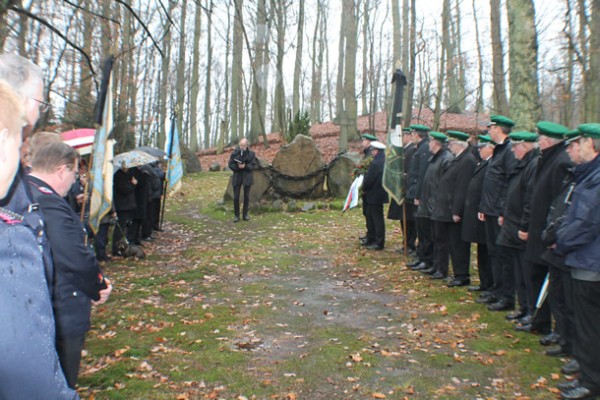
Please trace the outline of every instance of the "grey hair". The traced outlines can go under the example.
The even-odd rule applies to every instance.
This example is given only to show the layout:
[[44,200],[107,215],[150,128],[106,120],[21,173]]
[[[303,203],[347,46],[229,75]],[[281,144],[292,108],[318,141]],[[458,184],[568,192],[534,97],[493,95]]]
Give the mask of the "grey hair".
[[41,69],[26,58],[13,54],[0,54],[0,79],[7,82],[20,97],[30,97],[34,95],[39,83],[43,83],[43,75]]

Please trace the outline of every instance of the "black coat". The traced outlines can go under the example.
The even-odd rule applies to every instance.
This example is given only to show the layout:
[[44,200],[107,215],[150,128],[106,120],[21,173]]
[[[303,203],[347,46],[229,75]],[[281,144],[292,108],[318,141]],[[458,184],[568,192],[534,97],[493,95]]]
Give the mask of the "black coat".
[[462,153],[448,162],[446,168],[442,171],[435,198],[434,208],[431,219],[436,221],[453,222],[453,215],[457,215],[462,218],[464,214],[464,209],[465,199],[469,183],[472,177],[476,164],[475,156],[466,148]]
[[44,182],[30,175],[28,179],[31,186],[33,197],[39,204],[45,218],[45,227],[53,257],[54,265],[54,286],[52,296],[56,325],[56,333],[58,337],[68,337],[80,335],[90,329],[91,300],[99,300],[100,296],[99,291],[106,288],[99,265],[91,247],[87,246],[84,241],[86,234],[78,217],[66,201]]
[[573,165],[567,153],[563,142],[544,150],[539,159],[535,173],[532,202],[533,206],[531,212],[528,229],[529,236],[526,248],[526,256],[529,261],[536,263],[541,263],[540,257],[546,249],[541,239],[542,232],[545,228],[549,210],[553,201],[561,192],[564,186],[565,179]]
[[482,160],[477,166],[474,171],[466,193],[462,229],[462,239],[465,241],[475,243],[486,243],[485,228],[485,223],[478,219],[478,214],[483,182],[488,164],[490,160]]
[[132,168],[133,174],[138,183],[135,186],[134,194],[135,202],[135,208],[132,215],[132,218],[138,220],[144,220],[147,215],[147,204],[149,200],[150,191],[151,189],[149,180],[150,174],[147,170],[139,168]]
[[[252,172],[256,167],[256,160],[255,153],[250,150],[242,151],[239,147],[234,150],[230,156],[228,164],[229,168],[233,171],[232,186],[249,186],[253,184],[253,177]],[[239,163],[244,163],[246,168],[239,168]]]
[[[416,208],[414,205],[413,199],[407,200],[408,184],[409,184],[408,180],[413,156],[416,151],[416,145],[412,142],[403,148],[403,152],[404,182],[403,193],[405,201],[403,205],[406,210],[406,216],[407,220],[414,220]],[[403,207],[397,204],[395,200],[391,199],[387,218],[394,220],[404,220],[404,214]]]
[[518,238],[518,231],[527,231],[531,208],[531,201],[533,189],[533,179],[539,155],[539,150],[535,149],[525,155],[522,160],[518,160],[511,173],[507,193],[506,207],[503,212],[503,224],[497,239],[497,244],[508,247],[521,249],[525,248],[526,242]]
[[385,161],[385,153],[379,150],[379,154],[376,155],[370,165],[365,176],[362,187],[366,204],[383,204],[388,203],[389,197],[382,184],[383,173]]
[[429,139],[427,136],[417,144],[415,151],[411,159],[411,164],[408,177],[408,188],[406,198],[409,201],[416,199],[420,199],[423,184],[428,164],[432,154],[429,150]]
[[114,174],[113,181],[113,201],[116,212],[125,211],[130,211],[136,208],[135,195],[135,186],[131,181],[133,175],[133,171],[124,172],[121,168]]
[[505,207],[506,197],[509,177],[516,160],[511,150],[511,144],[508,138],[503,143],[495,145],[493,155],[489,162],[483,184],[482,193],[479,211],[487,215],[496,217],[502,214]]
[[444,147],[437,153],[431,156],[426,171],[423,184],[421,190],[420,202],[416,214],[417,217],[431,218],[435,207],[436,195],[438,195],[438,185],[442,174],[453,157],[451,153]]

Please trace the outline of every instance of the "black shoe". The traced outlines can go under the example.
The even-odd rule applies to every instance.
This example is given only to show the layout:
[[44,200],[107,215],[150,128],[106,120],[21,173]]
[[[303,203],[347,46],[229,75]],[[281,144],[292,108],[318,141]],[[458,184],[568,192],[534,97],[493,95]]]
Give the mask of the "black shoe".
[[570,381],[565,381],[558,384],[555,386],[562,392],[570,390],[580,386],[580,384],[579,380],[575,379]]
[[524,325],[531,324],[533,321],[533,315],[531,314],[526,314],[525,316],[517,320],[516,322],[522,325]]
[[592,399],[600,395],[600,390],[593,391],[583,386],[579,386],[572,389],[565,391],[561,392],[562,398],[568,400],[575,400]]
[[566,350],[566,349],[559,345],[551,347],[550,347],[545,351],[545,355],[555,357],[563,357],[571,355],[569,354],[570,352]]
[[525,332],[539,334],[544,334],[544,335],[549,333],[549,330],[539,328],[530,323],[531,324],[521,324],[515,325],[514,329],[517,331],[521,332]]
[[409,268],[416,271],[422,270],[429,267],[423,262],[421,262],[412,266],[409,266]]
[[544,346],[549,346],[553,345],[558,344],[560,339],[560,335],[556,332],[554,331],[549,334],[541,338],[540,337],[539,343]]
[[439,272],[436,272],[430,276],[430,279],[436,280],[445,279],[447,278],[447,275],[444,274],[438,271]]
[[432,275],[436,273],[437,272],[437,268],[428,266],[427,269],[423,269],[419,271],[422,273],[428,275]]
[[507,311],[514,310],[514,304],[503,300],[499,300],[498,302],[492,303],[488,305],[487,309],[491,311]]
[[239,216],[235,216],[233,222],[235,223],[240,221],[240,220]]
[[498,300],[495,296],[491,294],[486,294],[488,295],[481,295],[476,299],[475,300],[476,303],[483,304],[491,304],[497,302]]
[[148,237],[142,238],[142,241],[149,242],[153,241],[155,239],[151,236],[146,236]]
[[560,370],[563,374],[568,375],[573,375],[579,372],[580,372],[580,366],[577,360],[576,359],[572,359],[566,363]]
[[476,285],[478,286],[469,286],[469,288],[467,290],[470,292],[478,292],[482,290],[480,286]]
[[505,316],[506,319],[510,321],[514,321],[518,320],[522,318],[526,315],[526,312],[522,310],[516,310],[515,312],[509,313]]
[[377,250],[377,251],[385,249],[383,245],[380,245],[373,243],[366,246],[366,249],[371,250]]
[[405,264],[409,267],[413,267],[422,263],[424,262],[419,259],[418,258],[416,259],[411,261]]
[[250,219],[248,215],[244,215],[243,218],[244,221],[249,221]]
[[470,280],[468,279],[457,279],[455,278],[447,283],[447,286],[450,287],[455,287],[466,286],[470,284]]

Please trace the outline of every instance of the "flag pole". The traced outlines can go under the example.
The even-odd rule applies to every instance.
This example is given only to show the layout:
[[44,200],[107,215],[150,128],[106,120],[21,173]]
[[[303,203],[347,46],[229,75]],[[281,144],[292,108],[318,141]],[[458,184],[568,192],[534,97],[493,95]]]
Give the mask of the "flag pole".
[[[167,171],[168,172],[170,165],[172,157],[174,137],[176,119],[177,115],[177,110],[175,109],[172,114],[171,120],[171,124],[169,136],[170,137],[168,153],[167,154],[168,158]],[[168,181],[168,177],[169,175],[167,172],[163,186],[163,197],[159,227],[162,231],[163,220],[164,222],[165,205],[167,197],[167,191],[169,182]]]

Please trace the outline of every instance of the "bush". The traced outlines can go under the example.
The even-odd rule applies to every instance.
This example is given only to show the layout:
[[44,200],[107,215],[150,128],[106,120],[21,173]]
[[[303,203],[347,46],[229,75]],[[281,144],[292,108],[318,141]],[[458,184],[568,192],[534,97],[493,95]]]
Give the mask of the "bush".
[[289,124],[288,128],[287,139],[288,143],[292,142],[295,137],[299,134],[310,136],[309,131],[311,126],[310,121],[310,115],[308,111],[301,111],[296,114],[293,119]]

